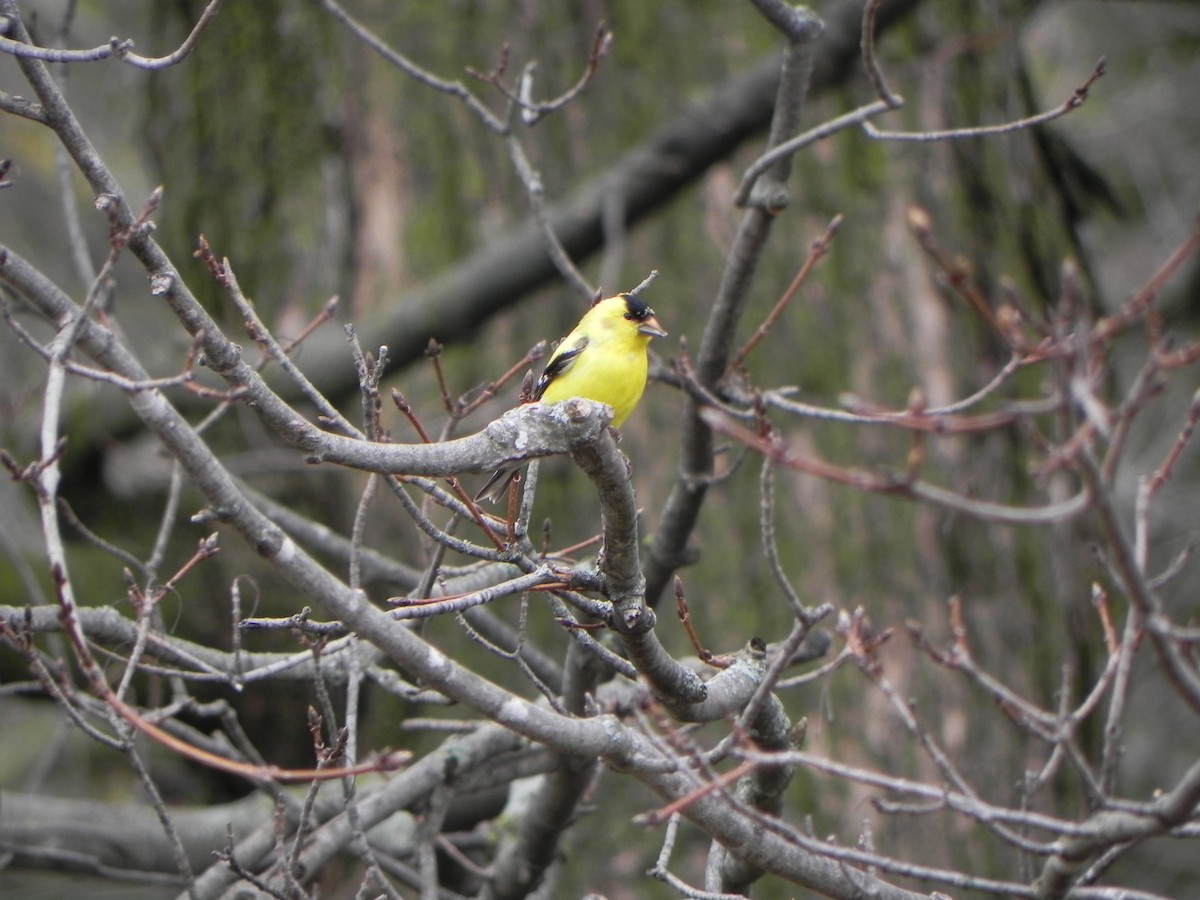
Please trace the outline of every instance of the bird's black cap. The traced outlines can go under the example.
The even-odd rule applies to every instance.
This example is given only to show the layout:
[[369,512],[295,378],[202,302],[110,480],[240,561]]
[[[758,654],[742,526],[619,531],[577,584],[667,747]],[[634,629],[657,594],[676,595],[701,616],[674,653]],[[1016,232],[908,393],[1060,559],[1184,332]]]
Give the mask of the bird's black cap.
[[625,299],[626,311],[626,317],[634,321],[641,322],[654,317],[655,313],[651,307],[634,295],[626,293],[621,296]]

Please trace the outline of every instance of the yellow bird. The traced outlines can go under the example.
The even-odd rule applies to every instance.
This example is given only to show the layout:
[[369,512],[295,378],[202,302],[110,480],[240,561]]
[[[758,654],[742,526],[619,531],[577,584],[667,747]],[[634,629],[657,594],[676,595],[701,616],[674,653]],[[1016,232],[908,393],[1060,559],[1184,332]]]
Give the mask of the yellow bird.
[[[551,403],[579,397],[609,405],[614,411],[612,427],[620,427],[635,409],[644,391],[648,369],[648,344],[653,337],[665,337],[668,333],[661,328],[652,309],[634,294],[620,294],[600,301],[586,313],[572,332],[561,341],[549,360],[534,389],[533,400]],[[509,468],[495,472],[476,497],[495,500],[504,492],[513,473]]]

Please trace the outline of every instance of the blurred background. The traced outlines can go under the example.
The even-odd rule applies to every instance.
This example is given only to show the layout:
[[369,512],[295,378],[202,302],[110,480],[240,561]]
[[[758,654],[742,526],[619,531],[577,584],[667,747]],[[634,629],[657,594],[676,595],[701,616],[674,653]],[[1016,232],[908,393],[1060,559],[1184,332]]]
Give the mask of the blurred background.
[[[777,301],[833,215],[846,217],[831,253],[750,360],[750,375],[760,386],[796,385],[798,400],[834,407],[848,394],[896,408],[920,385],[934,406],[972,394],[1007,361],[1006,352],[943,288],[904,223],[912,204],[929,209],[935,232],[993,298],[1016,294],[1033,310],[1060,303],[1065,259],[1078,269],[1082,300],[1103,316],[1143,284],[1195,226],[1200,203],[1200,103],[1200,6],[1186,2],[907,2],[879,41],[879,58],[906,106],[875,124],[892,130],[930,130],[1013,121],[1062,104],[1104,56],[1107,70],[1078,111],[1036,131],[949,143],[878,143],[851,129],[796,156],[792,205],[778,221],[754,285],[746,335]],[[296,336],[333,295],[367,349],[391,348],[386,388],[400,388],[432,435],[448,422],[425,344],[436,337],[450,392],[466,395],[500,375],[536,342],[565,334],[585,303],[554,277],[519,273],[493,252],[528,226],[531,207],[502,140],[462,103],[404,76],[357,41],[314,2],[228,3],[185,63],[153,73],[108,61],[56,68],[78,117],[136,208],[161,184],[156,236],[229,333],[240,334],[238,316],[193,253],[202,233],[280,338]],[[561,94],[579,79],[600,22],[613,31],[613,49],[582,96],[519,136],[555,208],[611,196],[603,243],[575,260],[588,279],[613,294],[660,272],[647,297],[671,337],[654,345],[664,366],[699,340],[740,214],[731,201],[742,172],[763,148],[770,107],[729,129],[729,149],[634,217],[621,207],[620,175],[664,128],[693,120],[720,132],[712,98],[776,67],[781,40],[748,3],[670,0],[408,4],[347,0],[346,9],[432,74],[465,83],[499,113],[504,98],[471,75],[536,60],[539,96]],[[915,620],[944,638],[946,599],[961,596],[980,662],[1050,709],[1067,659],[1085,686],[1104,660],[1089,595],[1097,568],[1075,528],[1006,529],[781,473],[777,522],[786,568],[807,602],[865,608],[879,629]],[[72,385],[64,496],[87,527],[141,558],[155,542],[170,468],[112,388]],[[712,491],[695,539],[699,561],[682,572],[699,634],[718,652],[786,635],[791,616],[760,557],[757,462],[729,454],[730,476]],[[0,240],[82,300],[89,270],[67,239],[77,221],[96,267],[106,251],[107,225],[43,126],[0,115],[0,156],[14,161],[0,200]],[[116,799],[130,789],[120,763],[68,732],[51,704],[0,696],[0,787]],[[211,440],[239,477],[344,535],[350,531],[363,477],[308,465],[242,409],[214,428]],[[890,676],[939,715],[940,738],[970,772],[1016,774],[1042,763],[1024,735],[990,713],[985,699],[925,664],[904,640],[885,650]],[[39,44],[82,48],[129,36],[146,56],[176,48],[202,11],[198,0],[19,3]],[[810,750],[919,775],[923,764],[852,672],[784,697],[793,716],[808,715]],[[164,605],[175,633],[216,647],[230,644],[229,584],[240,574],[252,577],[257,615],[290,615],[296,603],[247,550],[231,540]],[[649,541],[679,466],[680,392],[655,383],[623,433]],[[1143,797],[1195,759],[1196,727],[1166,696],[1148,689],[1129,724],[1125,791]],[[1018,504],[1041,490],[1012,443],[997,434],[931,444],[930,467],[962,491]],[[35,502],[27,486],[0,481],[0,604],[48,600]],[[179,371],[189,342],[128,259],[119,265],[110,309],[156,375]],[[36,454],[44,364],[0,327],[0,444],[20,461]],[[312,752],[293,686],[229,696],[264,755],[281,765],[306,764]],[[560,547],[596,532],[598,512],[583,475],[562,458],[543,464],[537,509]],[[789,422],[789,439],[846,465],[903,467],[908,439],[886,431]],[[1121,477],[1126,499],[1176,435],[1197,379],[1193,370],[1153,401]],[[901,856],[908,840],[934,863],[1016,876],[1007,857],[974,835],[928,825],[886,839]],[[353,420],[360,416],[353,364],[338,323],[302,345],[295,359]],[[670,896],[639,878],[658,850],[654,839],[581,865],[581,884],[611,898]],[[1187,452],[1181,481],[1156,506],[1155,555],[1165,561],[1197,539],[1196,454]],[[869,816],[863,794],[801,776],[788,801],[822,835]],[[368,544],[418,569],[431,552],[399,508],[374,504]],[[70,552],[94,593],[84,602],[127,609],[121,562],[80,537]],[[156,756],[172,801],[203,804],[239,797],[246,787]],[[814,125],[872,100],[870,85],[853,59],[814,94],[806,119]],[[1200,323],[1200,270],[1193,261],[1161,296],[1166,327],[1195,339]],[[1153,889],[1171,894],[1200,878],[1195,861],[1160,842],[1135,860]],[[373,745],[421,744],[396,722],[428,711],[372,696]],[[186,491],[164,573],[188,560],[204,530],[186,524],[200,500]],[[456,429],[473,432],[516,402],[516,381]],[[633,792],[604,807],[615,830],[652,801]],[[13,59],[0,54],[0,91],[29,95]],[[0,648],[0,678],[13,684],[28,678],[19,656]],[[815,4],[828,21],[856,23],[861,4]],[[472,652],[450,621],[430,625],[447,648]],[[389,404],[383,415],[395,441],[413,441],[412,429]],[[0,872],[5,895],[53,896],[38,888]],[[663,640],[677,653],[689,653],[681,628],[664,615]],[[533,630],[554,651],[566,645],[547,616]],[[766,880],[758,897],[794,896],[791,887]],[[289,637],[254,637],[256,649],[285,649]],[[1086,808],[1078,788],[1063,783],[1065,807]],[[1114,365],[1129,380],[1144,347]],[[1176,614],[1195,608],[1194,591],[1180,591]],[[16,319],[44,338],[47,331],[15,307]],[[370,587],[380,599],[400,589],[384,582]],[[207,404],[180,398],[197,420]]]

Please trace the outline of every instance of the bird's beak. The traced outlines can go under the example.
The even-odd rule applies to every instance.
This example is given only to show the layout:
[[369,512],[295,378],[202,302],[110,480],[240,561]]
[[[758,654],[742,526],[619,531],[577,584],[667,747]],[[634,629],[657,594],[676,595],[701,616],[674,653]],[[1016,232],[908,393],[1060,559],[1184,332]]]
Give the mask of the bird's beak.
[[656,318],[652,316],[639,324],[638,329],[639,334],[655,337],[666,337],[668,334],[659,324]]

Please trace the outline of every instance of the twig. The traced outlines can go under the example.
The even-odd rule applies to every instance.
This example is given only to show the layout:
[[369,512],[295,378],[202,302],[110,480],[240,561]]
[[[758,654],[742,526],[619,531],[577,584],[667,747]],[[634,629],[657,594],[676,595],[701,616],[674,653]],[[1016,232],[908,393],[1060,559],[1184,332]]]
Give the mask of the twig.
[[635,296],[639,295],[649,288],[659,275],[658,269],[653,269],[648,274],[639,284],[626,293]]
[[797,293],[817,263],[828,251],[843,219],[839,213],[831,220],[822,236],[814,241],[807,256],[798,273],[768,315],[742,347],[734,356],[727,367],[728,372],[742,367],[747,357],[767,333]]
[[1145,621],[1154,648],[1178,694],[1195,710],[1200,711],[1200,676],[1193,660],[1175,640],[1169,619],[1164,610],[1162,601],[1146,580],[1145,574],[1138,566],[1135,551],[1124,534],[1112,497],[1102,479],[1100,468],[1087,453],[1080,455],[1078,468],[1087,486],[1095,496],[1097,517],[1106,542],[1113,574]]
[[493,397],[516,376],[527,370],[528,366],[544,357],[549,343],[543,339],[533,346],[523,357],[500,376],[488,384],[468,401],[460,400],[456,407],[455,415],[460,418],[467,416]]
[[527,595],[522,595],[516,644],[512,650],[505,650],[486,638],[470,625],[464,615],[460,612],[455,618],[471,640],[492,654],[516,664],[521,673],[546,699],[552,708],[561,714],[568,715],[567,711],[558,697],[557,692],[537,675],[523,657],[527,629],[528,601]]
[[775,533],[774,467],[773,460],[764,456],[760,478],[759,527],[763,552],[773,577],[798,622],[808,625],[810,614],[784,570],[779,556]]
[[518,80],[518,88],[515,92],[501,79],[507,67],[507,47],[503,48],[501,63],[490,73],[481,73],[469,68],[467,72],[473,77],[496,88],[515,106],[520,110],[523,124],[533,126],[542,118],[564,107],[578,96],[590,84],[601,62],[611,49],[613,34],[602,22],[596,29],[585,68],[576,83],[559,96],[547,101],[536,101],[532,99],[532,83],[536,65],[531,63],[526,66]]
[[668,884],[676,891],[689,900],[744,900],[745,894],[717,893],[695,888],[671,873],[668,868],[668,862],[674,849],[680,816],[678,812],[670,816],[665,829],[662,848],[656,862],[646,873],[650,877]]
[[543,566],[530,573],[494,586],[453,597],[423,598],[393,597],[387,600],[394,608],[390,615],[397,619],[414,619],[427,618],[450,613],[458,613],[474,606],[483,605],[504,597],[530,590],[554,590],[567,586],[561,581],[561,576],[548,566]]
[[506,123],[496,115],[459,81],[447,81],[420,67],[386,43],[345,11],[333,0],[318,0],[320,6],[340,22],[360,41],[392,65],[419,83],[460,100],[490,129],[499,134],[505,134]]
[[738,729],[745,731],[750,729],[778,683],[783,672],[791,662],[791,658],[811,632],[814,625],[822,618],[832,613],[833,607],[829,604],[825,604],[811,611],[806,610],[804,616],[795,622],[790,633],[769,665],[766,673],[742,711],[736,723]]
[[674,585],[677,616],[688,638],[700,661],[716,668],[724,668],[729,665],[730,659],[726,657],[719,657],[707,648],[700,639],[691,616],[684,592],[682,578],[677,574],[674,579]]
[[772,147],[747,167],[734,197],[735,204],[740,207],[749,205],[754,187],[760,177],[772,167],[781,161],[789,158],[802,149],[852,126],[865,123],[869,118],[885,113],[891,108],[883,101],[877,101],[832,119]]
[[516,134],[510,131],[504,137],[513,166],[526,190],[531,210],[545,238],[547,249],[559,273],[581,299],[590,300],[597,292],[575,264],[555,230],[544,201],[545,192],[541,175],[533,166]]
[[861,34],[861,48],[864,65],[877,97],[890,108],[897,109],[903,105],[903,99],[892,92],[888,86],[874,51],[875,47],[876,19],[881,0],[868,0],[864,7]]
[[988,521],[1015,524],[1049,524],[1074,518],[1092,505],[1092,492],[1086,489],[1065,500],[1038,507],[1022,507],[982,500],[921,481],[880,474],[860,469],[843,467],[813,456],[784,448],[781,444],[765,439],[732,421],[716,410],[706,409],[701,411],[701,418],[715,430],[735,438],[758,452],[772,456],[778,464],[863,491],[881,493],[934,504]]
[[944,274],[950,287],[966,300],[968,304],[994,332],[1007,339],[1009,333],[999,325],[995,313],[979,288],[973,281],[963,265],[953,259],[943,250],[934,233],[930,216],[924,209],[913,205],[908,212],[908,225],[922,248]]
[[931,142],[973,138],[1009,134],[1013,132],[1038,126],[1062,117],[1075,110],[1085,102],[1090,88],[1105,72],[1105,59],[1101,58],[1086,81],[1074,90],[1071,96],[1057,108],[1022,119],[995,125],[933,131],[911,132],[883,131],[875,129],[868,121],[862,121],[863,129],[869,137],[876,140],[910,142]]
[[[0,52],[6,52],[19,57],[61,64],[97,61],[114,57],[137,68],[152,70],[159,70],[179,63],[191,54],[204,31],[215,17],[224,0],[210,0],[185,41],[175,51],[163,57],[147,57],[133,53],[133,40],[114,37],[106,43],[89,49],[71,50],[39,47],[13,40],[7,37],[0,37]],[[6,17],[0,17],[0,36],[9,32],[9,26],[3,21]]]
[[1185,422],[1163,461],[1151,476],[1139,478],[1134,520],[1135,529],[1134,552],[1139,568],[1146,572],[1149,564],[1149,542],[1150,532],[1149,509],[1154,496],[1166,484],[1200,420],[1200,388],[1193,395]]

